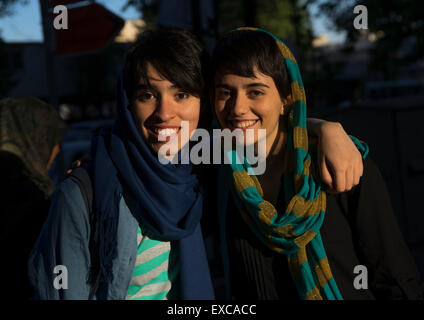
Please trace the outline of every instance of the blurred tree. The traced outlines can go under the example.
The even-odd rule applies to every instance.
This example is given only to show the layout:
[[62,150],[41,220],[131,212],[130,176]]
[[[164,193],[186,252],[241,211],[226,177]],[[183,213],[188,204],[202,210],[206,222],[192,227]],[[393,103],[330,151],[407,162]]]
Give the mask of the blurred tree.
[[297,0],[270,0],[266,1],[248,0],[219,0],[219,13],[222,30],[226,32],[240,26],[253,26],[260,27],[291,43],[296,47],[297,55],[300,60],[304,60],[311,46],[312,40],[312,27],[307,8],[309,4],[309,1]]
[[1,0],[0,3],[0,18],[9,15],[13,13],[13,9],[12,11],[13,6],[19,3],[24,4],[28,3],[28,0]]
[[[375,46],[372,50],[372,59],[370,67],[377,70],[381,71],[385,78],[392,78],[396,72],[396,66],[401,66],[412,63],[422,58],[424,54],[424,8],[421,0],[351,0],[342,2],[338,0],[309,0],[310,3],[317,3],[320,11],[328,17],[331,26],[336,30],[346,32],[347,42],[353,44],[363,36],[367,36],[375,42]],[[367,7],[368,15],[368,30],[356,30],[353,26],[354,18],[358,15],[353,13],[353,8],[357,5],[363,5]]]
[[[310,71],[302,69],[307,63],[313,59],[312,50],[312,42],[313,38],[312,27],[308,6],[315,1],[303,0],[269,0],[265,1],[251,0],[212,0],[213,2],[219,24],[214,26],[213,34],[225,33],[239,26],[256,26],[267,30],[284,40],[293,48],[303,74],[304,81],[308,82],[313,76]],[[135,7],[141,13],[149,28],[155,27],[155,19],[159,11],[160,5],[167,1],[165,0],[126,0],[123,10],[130,6]],[[205,38],[206,30],[202,30],[203,41]],[[201,0],[191,0],[194,2]]]
[[146,24],[146,29],[156,29],[156,18],[158,14],[161,3],[161,0],[126,0],[126,2],[122,9],[125,10],[129,7],[133,7],[139,11],[142,18]]
[[[265,1],[251,0],[212,0],[218,4],[218,14],[222,31],[225,32],[240,26],[259,26],[290,42],[296,46],[298,50],[304,52],[310,48],[312,40],[312,28],[307,8],[309,4],[309,0],[269,0]],[[161,0],[126,0],[123,10],[131,6],[137,9],[141,14],[146,23],[148,28],[152,28],[156,27],[155,20],[162,2]]]
[[[12,79],[12,71],[9,63],[10,59],[10,55],[4,42],[1,37],[1,29],[0,32],[0,98],[5,97],[13,87],[15,83]],[[13,14],[13,6],[19,3],[25,4],[29,1],[26,0],[0,0],[0,19],[9,15]]]

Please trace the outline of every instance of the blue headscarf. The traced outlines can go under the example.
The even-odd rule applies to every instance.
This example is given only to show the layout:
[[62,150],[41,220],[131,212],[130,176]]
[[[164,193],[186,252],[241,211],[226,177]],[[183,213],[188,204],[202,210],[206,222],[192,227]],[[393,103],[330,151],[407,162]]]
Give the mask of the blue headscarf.
[[138,203],[131,212],[140,223],[158,239],[165,241],[176,241],[179,249],[180,269],[181,299],[214,299],[213,289],[200,226],[200,222],[203,206],[203,192],[197,176],[194,172],[191,164],[176,166],[172,164],[164,165],[159,162],[157,154],[153,153],[143,138],[130,110],[124,88],[122,72],[118,80],[116,99],[117,103],[117,119],[110,133],[103,132],[93,139],[92,152],[94,163],[93,175],[94,187],[94,208],[97,215],[99,238],[99,261],[104,280],[109,281],[113,280],[112,267],[112,260],[116,257],[117,249],[117,229],[119,210],[119,204],[124,188]]

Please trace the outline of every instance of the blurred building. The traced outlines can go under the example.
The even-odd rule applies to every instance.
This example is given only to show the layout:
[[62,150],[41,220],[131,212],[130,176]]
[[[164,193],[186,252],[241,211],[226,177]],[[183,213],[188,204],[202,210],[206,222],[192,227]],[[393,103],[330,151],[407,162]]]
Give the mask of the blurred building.
[[[66,121],[112,117],[114,113],[114,95],[116,79],[123,64],[125,51],[145,25],[142,19],[126,21],[124,27],[111,44],[101,52],[72,55],[59,55],[53,56],[53,67],[56,92],[59,102],[59,110]],[[49,95],[46,74],[46,65],[44,45],[42,42],[28,42],[24,43],[5,43],[8,54],[8,65],[12,75],[13,88],[8,92],[7,97],[33,96],[48,101]]]
[[[378,35],[371,34],[362,38],[352,46],[348,44],[329,44],[325,35],[319,37],[314,40],[310,58],[304,68],[312,79],[311,85],[307,86],[309,101],[308,106],[317,109],[331,109],[339,107],[345,107],[364,100],[374,100],[418,94],[424,92],[424,58],[417,62],[396,68],[395,77],[392,81],[385,81],[382,73],[374,70],[370,67],[371,59],[371,51]],[[404,46],[398,50],[400,55],[408,50],[408,46]]]

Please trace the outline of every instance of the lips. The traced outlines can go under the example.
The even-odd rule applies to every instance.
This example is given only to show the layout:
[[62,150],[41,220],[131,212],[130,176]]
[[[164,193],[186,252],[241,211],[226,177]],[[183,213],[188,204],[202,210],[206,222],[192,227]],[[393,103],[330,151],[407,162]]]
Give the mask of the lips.
[[240,129],[244,130],[249,129],[254,127],[259,120],[260,119],[248,120],[238,120],[232,119],[234,120],[229,120],[228,122],[233,129]]
[[176,126],[151,126],[147,128],[151,135],[159,142],[167,142],[176,137],[181,128],[182,127]]
[[169,136],[174,133],[177,133],[179,129],[180,128],[164,128],[166,129],[158,128],[154,128],[155,133],[159,135],[168,136]]

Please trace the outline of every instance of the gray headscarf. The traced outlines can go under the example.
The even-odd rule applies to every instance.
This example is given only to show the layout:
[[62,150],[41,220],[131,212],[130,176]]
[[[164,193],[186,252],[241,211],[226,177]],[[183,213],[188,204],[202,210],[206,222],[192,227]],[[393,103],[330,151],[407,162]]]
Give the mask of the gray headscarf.
[[12,153],[16,156],[23,162],[25,169],[25,173],[44,193],[47,199],[55,188],[47,173],[47,166],[51,156],[54,146],[62,140],[68,129],[66,124],[60,117],[57,111],[50,105],[42,101],[35,98],[7,98],[0,101],[0,151]]

